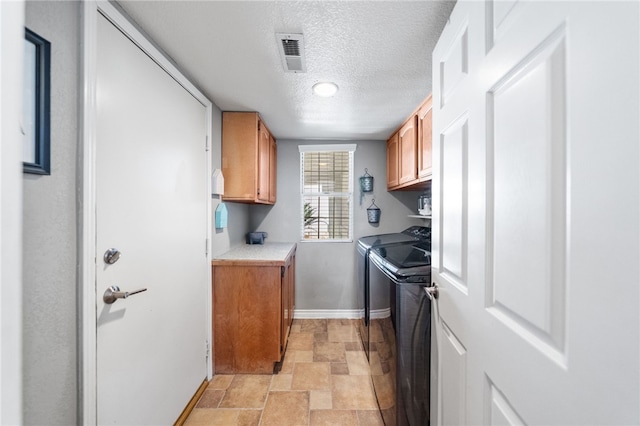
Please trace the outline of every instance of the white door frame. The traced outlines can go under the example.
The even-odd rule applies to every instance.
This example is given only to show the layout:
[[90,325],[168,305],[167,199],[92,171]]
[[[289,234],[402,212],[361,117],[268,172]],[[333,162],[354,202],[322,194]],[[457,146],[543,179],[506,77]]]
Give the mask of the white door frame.
[[[83,92],[83,117],[81,127],[82,180],[81,185],[80,240],[79,307],[79,332],[80,342],[79,349],[80,375],[79,404],[80,410],[78,422],[82,424],[97,424],[97,388],[96,291],[96,214],[96,160],[95,156],[96,142],[96,88],[97,28],[98,12],[105,16],[206,108],[207,138],[207,151],[209,153],[212,133],[212,103],[155,45],[110,2],[102,0],[87,0],[83,2],[82,18],[83,62],[82,66]],[[207,335],[211,342],[211,286],[207,286]],[[211,203],[207,202],[207,234],[205,238],[209,241],[211,233]],[[206,175],[202,177],[207,180],[207,193],[202,196],[210,200],[211,184]],[[212,378],[212,365],[210,356],[207,367],[207,378]],[[207,155],[207,175],[211,176],[211,156]],[[207,253],[209,264],[211,252]]]
[[23,1],[8,2],[0,1],[0,91],[2,95],[0,102],[0,201],[0,424],[23,424],[22,372],[22,212],[22,136],[20,132],[22,113],[22,74],[24,43],[24,16],[25,6]]

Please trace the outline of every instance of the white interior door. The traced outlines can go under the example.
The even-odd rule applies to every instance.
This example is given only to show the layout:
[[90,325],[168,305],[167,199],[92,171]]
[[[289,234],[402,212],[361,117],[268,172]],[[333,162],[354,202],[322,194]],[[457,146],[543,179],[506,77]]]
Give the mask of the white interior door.
[[23,424],[23,352],[22,348],[23,334],[23,300],[22,261],[23,247],[22,234],[23,230],[22,171],[22,147],[24,135],[21,129],[22,121],[23,87],[22,83],[24,42],[24,1],[16,2],[0,2],[0,94],[0,200],[0,424]]
[[588,2],[459,1],[435,49],[433,60],[434,82],[433,278],[440,287],[438,339],[439,353],[435,408],[437,424],[639,424],[639,358],[639,174],[638,93],[639,11],[637,2]]
[[[97,362],[97,418],[99,424],[125,424],[130,425],[173,424],[207,374],[206,357],[207,324],[206,307],[210,270],[206,253],[207,223],[207,155],[205,148],[207,119],[205,107],[103,16],[99,14],[97,26],[96,224],[97,242],[96,250]],[[106,289],[114,285],[127,292],[143,288],[148,290],[110,304],[104,302],[102,296]],[[122,255],[114,264],[106,264],[102,255],[110,248],[116,248]]]

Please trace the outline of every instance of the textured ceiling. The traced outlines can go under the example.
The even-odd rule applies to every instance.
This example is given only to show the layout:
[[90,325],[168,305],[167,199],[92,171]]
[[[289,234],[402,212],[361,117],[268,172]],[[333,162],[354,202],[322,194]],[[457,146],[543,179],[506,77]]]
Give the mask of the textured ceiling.
[[[453,1],[180,1],[134,1],[119,1],[122,7],[191,78],[198,87],[223,111],[259,111],[277,139],[324,139],[375,140],[386,139],[431,91],[431,53],[453,7]],[[280,32],[304,34],[307,73],[287,73],[283,70],[275,35]],[[318,81],[333,81],[339,85],[339,92],[333,98],[321,98],[312,94],[311,86]]]

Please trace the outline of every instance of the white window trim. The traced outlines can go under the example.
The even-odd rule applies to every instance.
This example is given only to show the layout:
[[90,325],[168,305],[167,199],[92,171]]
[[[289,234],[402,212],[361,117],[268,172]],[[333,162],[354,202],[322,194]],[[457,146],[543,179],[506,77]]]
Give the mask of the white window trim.
[[357,144],[322,144],[320,145],[298,145],[299,152],[320,152],[343,151],[349,151],[353,153],[357,149]]
[[304,205],[303,200],[305,195],[314,195],[314,193],[305,193],[303,188],[304,176],[304,171],[302,166],[303,154],[306,152],[333,152],[338,151],[350,153],[349,168],[349,193],[333,193],[336,195],[348,195],[350,208],[349,215],[349,236],[345,239],[304,239],[303,234],[304,227],[301,226],[301,233],[299,237],[300,242],[305,243],[352,243],[354,230],[354,186],[353,182],[355,157],[355,152],[358,144],[324,144],[320,145],[298,145],[300,155],[299,159],[300,175],[300,221],[304,216]]

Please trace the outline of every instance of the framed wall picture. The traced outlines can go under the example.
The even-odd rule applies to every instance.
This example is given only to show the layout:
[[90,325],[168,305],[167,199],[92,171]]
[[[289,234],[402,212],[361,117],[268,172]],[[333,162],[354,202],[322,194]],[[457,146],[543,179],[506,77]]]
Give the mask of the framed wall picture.
[[50,42],[25,27],[24,86],[24,99],[22,132],[24,136],[23,143],[23,172],[44,175],[50,175]]

